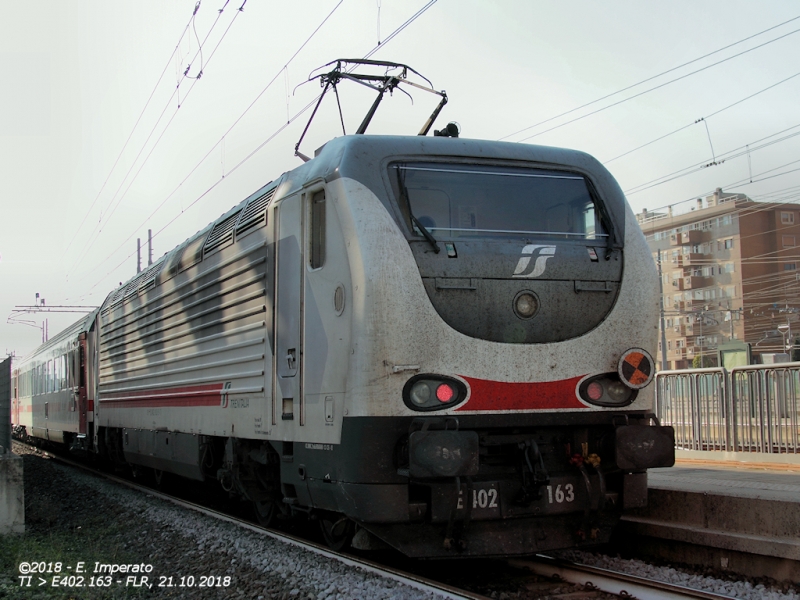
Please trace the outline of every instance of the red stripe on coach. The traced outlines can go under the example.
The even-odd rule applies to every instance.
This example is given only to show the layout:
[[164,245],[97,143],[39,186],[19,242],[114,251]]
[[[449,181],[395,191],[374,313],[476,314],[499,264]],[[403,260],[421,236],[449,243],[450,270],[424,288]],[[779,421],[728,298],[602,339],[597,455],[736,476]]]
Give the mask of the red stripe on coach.
[[565,380],[531,383],[514,383],[500,382],[467,377],[462,376],[471,388],[471,394],[470,399],[455,410],[476,411],[522,410],[565,409],[584,409],[588,408],[576,396],[576,389],[578,382],[586,376],[580,376]]

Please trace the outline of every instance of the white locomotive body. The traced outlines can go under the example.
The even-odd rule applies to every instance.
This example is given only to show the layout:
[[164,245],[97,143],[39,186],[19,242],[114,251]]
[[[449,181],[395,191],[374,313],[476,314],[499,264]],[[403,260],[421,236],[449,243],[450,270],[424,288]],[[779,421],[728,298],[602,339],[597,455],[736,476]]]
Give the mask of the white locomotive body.
[[[348,542],[355,524],[411,556],[479,556],[527,553],[606,541],[620,510],[646,501],[646,468],[672,464],[671,429],[653,425],[652,360],[657,340],[658,288],[656,272],[642,233],[615,180],[596,160],[578,151],[463,139],[356,135],[333,139],[309,162],[271,182],[106,298],[91,327],[81,326],[94,353],[85,377],[96,384],[86,432],[65,428],[70,443],[118,463],[203,480],[219,480],[225,489],[254,503],[263,523],[280,514],[306,512],[320,519],[326,538],[334,546]],[[22,423],[30,436],[42,430],[35,420]],[[36,405],[36,394],[19,398]]]

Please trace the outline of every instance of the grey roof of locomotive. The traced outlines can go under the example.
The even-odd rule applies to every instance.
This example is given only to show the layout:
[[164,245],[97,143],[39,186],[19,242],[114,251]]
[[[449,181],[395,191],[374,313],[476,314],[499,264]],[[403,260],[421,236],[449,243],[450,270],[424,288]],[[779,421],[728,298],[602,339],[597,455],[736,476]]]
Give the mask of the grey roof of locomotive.
[[[415,160],[426,159],[461,161],[489,161],[501,164],[534,166],[574,171],[585,175],[604,202],[616,233],[614,246],[620,247],[624,238],[625,214],[625,197],[617,182],[604,166],[592,156],[581,151],[554,147],[462,138],[415,136],[349,135],[332,139],[319,149],[312,160],[297,167],[263,186],[155,262],[151,268],[161,268],[201,235],[206,236],[215,223],[220,223],[242,209],[248,202],[281,183],[289,183],[287,194],[314,180],[331,181],[340,177],[353,178],[367,187],[389,208],[387,164],[392,161],[411,159]],[[146,278],[147,268],[109,293],[101,308],[117,303],[124,290],[137,280]]]

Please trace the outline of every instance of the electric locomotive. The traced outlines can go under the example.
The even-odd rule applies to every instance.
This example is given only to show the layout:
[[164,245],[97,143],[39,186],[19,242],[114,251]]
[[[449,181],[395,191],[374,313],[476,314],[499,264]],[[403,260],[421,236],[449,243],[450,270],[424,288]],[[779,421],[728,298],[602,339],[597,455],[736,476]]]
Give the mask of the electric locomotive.
[[646,502],[646,469],[673,463],[672,429],[654,424],[652,380],[658,305],[656,272],[643,236],[615,180],[595,159],[578,151],[466,139],[356,135],[333,139],[309,162],[271,182],[108,296],[91,324],[83,323],[70,334],[85,339],[93,355],[69,363],[86,372],[73,380],[96,382],[93,405],[73,412],[75,425],[55,425],[41,408],[55,384],[37,382],[50,371],[35,354],[20,370],[37,380],[20,399],[33,407],[29,435],[57,438],[138,472],[171,473],[199,480],[217,481],[233,494],[252,501],[262,522],[302,512],[319,520],[330,545],[362,544],[370,534],[411,556],[428,557],[520,554],[605,542],[622,509]]

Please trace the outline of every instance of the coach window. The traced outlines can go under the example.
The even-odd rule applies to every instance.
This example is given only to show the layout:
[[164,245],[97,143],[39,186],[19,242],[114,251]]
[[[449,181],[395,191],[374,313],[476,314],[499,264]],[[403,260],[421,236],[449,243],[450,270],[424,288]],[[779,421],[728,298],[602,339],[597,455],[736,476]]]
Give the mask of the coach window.
[[325,260],[325,244],[326,240],[325,217],[325,191],[320,191],[312,195],[311,204],[310,235],[310,267],[313,269],[321,268],[324,264]]
[[85,350],[83,344],[79,348],[79,359],[77,364],[79,373],[78,382],[79,387],[86,387],[85,376]]

